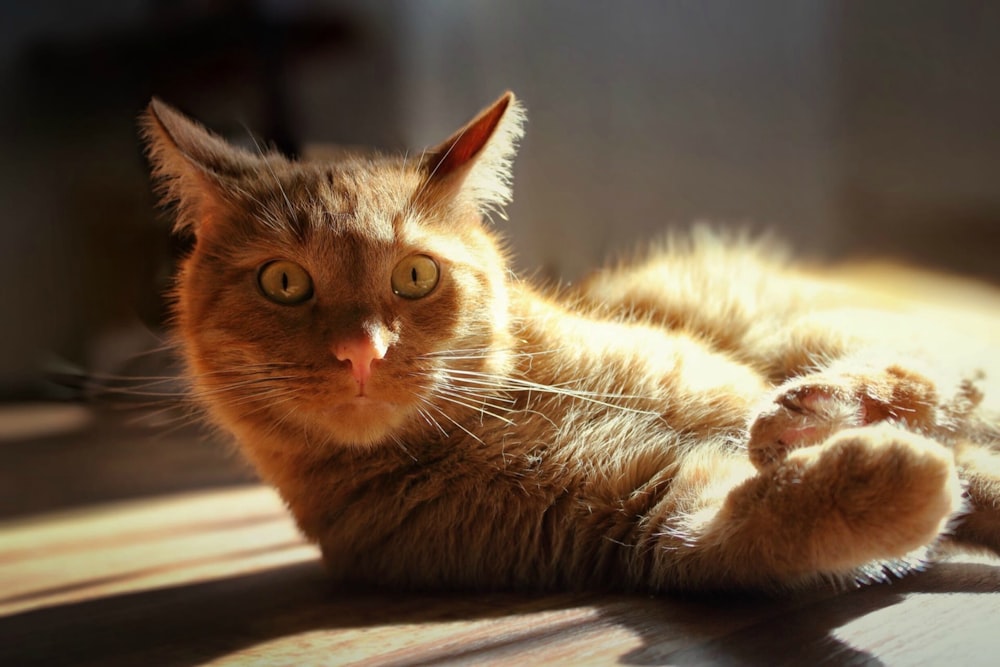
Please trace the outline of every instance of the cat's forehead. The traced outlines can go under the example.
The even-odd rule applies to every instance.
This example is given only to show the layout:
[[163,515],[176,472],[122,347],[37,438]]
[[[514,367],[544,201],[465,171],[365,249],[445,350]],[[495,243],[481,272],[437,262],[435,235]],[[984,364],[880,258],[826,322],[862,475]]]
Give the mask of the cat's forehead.
[[422,179],[420,172],[401,159],[362,156],[355,159],[343,160],[328,164],[316,165],[314,179],[314,195],[323,201],[330,209],[362,216],[375,212],[391,210],[409,204]]
[[239,194],[245,208],[257,222],[261,232],[291,233],[297,236],[316,234],[342,236],[357,236],[387,240],[399,232],[400,221],[412,212],[414,196],[421,187],[422,175],[403,158],[395,159],[359,155],[331,163],[300,163],[288,165],[283,170],[259,169],[247,176],[246,188]]
[[384,165],[374,161],[346,166],[329,166],[323,169],[324,177],[313,193],[314,201],[313,215],[317,216],[315,230],[319,232],[345,238],[358,237],[385,244],[392,244],[413,227],[405,224],[414,215],[413,202],[415,194],[420,188],[421,180],[415,172],[408,171],[394,164]]

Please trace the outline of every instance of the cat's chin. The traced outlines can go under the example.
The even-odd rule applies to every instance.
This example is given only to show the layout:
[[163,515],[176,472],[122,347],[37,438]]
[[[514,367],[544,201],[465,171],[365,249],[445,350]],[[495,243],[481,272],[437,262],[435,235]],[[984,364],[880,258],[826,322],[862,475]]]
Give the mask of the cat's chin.
[[389,434],[399,428],[405,420],[406,411],[404,407],[396,403],[363,396],[357,396],[349,400],[321,408],[318,416],[330,433],[331,440],[346,446],[369,446],[376,445],[388,439]]

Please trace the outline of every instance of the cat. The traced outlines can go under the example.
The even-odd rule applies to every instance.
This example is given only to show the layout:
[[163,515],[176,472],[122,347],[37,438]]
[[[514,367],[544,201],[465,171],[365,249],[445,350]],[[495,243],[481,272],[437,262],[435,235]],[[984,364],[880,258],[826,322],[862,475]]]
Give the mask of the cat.
[[398,589],[451,590],[783,591],[827,581],[847,586],[919,569],[949,543],[1000,554],[1000,425],[994,339],[983,331],[944,332],[938,316],[785,261],[764,244],[702,230],[655,244],[636,260],[603,269],[574,287],[541,287],[512,273],[508,248],[490,221],[511,199],[511,164],[525,121],[521,103],[509,91],[438,146],[413,157],[341,150],[334,161],[294,161],[279,154],[236,148],[155,98],[142,118],[143,136],[162,203],[172,208],[175,232],[195,241],[178,272],[174,294],[175,324],[194,395],[214,424],[233,436],[262,479],[275,487],[337,582]]

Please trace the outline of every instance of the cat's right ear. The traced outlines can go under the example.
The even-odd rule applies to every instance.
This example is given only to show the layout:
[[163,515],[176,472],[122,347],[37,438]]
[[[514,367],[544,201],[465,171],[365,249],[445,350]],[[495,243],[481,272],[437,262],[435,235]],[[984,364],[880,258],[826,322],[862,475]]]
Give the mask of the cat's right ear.
[[175,234],[197,234],[203,226],[224,213],[226,208],[225,189],[256,160],[255,156],[232,146],[200,125],[154,97],[140,119],[141,129],[161,204],[167,206],[174,205],[176,210]]

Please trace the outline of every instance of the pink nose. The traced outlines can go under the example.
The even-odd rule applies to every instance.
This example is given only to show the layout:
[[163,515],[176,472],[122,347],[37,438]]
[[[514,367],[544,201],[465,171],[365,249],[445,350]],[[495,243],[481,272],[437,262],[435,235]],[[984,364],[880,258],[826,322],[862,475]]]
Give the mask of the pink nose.
[[381,336],[361,335],[363,336],[338,343],[334,347],[334,352],[337,360],[349,362],[352,374],[362,390],[371,376],[371,368],[374,361],[383,359],[388,347]]

